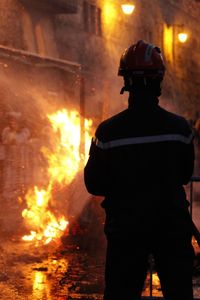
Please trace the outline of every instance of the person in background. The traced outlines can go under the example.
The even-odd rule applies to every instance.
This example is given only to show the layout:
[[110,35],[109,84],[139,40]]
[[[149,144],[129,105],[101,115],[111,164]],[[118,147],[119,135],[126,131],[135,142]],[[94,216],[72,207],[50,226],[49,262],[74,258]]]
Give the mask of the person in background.
[[194,173],[196,176],[200,176],[200,118],[199,118],[195,121],[194,128],[195,136],[194,140],[195,152],[195,164]]
[[7,114],[8,126],[3,129],[2,134],[2,138],[3,144],[8,145],[9,145],[13,144],[18,145],[26,143],[29,137],[30,137],[30,133],[29,129],[23,126],[23,123],[21,119],[21,113],[15,112],[10,112],[8,113]]
[[29,148],[27,144],[30,136],[30,132],[28,128],[25,127],[20,112],[11,112],[7,113],[7,119],[8,125],[3,129],[2,134],[2,142],[5,146],[6,151],[5,152],[4,174],[3,195],[5,199],[15,198],[24,192],[29,183],[30,175],[31,170],[29,166],[30,160],[29,152]]
[[2,194],[3,190],[3,175],[4,167],[5,151],[5,147],[2,142],[2,134],[4,127],[5,129],[6,123],[6,111],[4,106],[1,102],[0,104],[0,194]]
[[105,232],[107,239],[107,247],[104,300],[137,300],[141,298],[144,283],[147,273],[149,255],[153,255],[156,269],[160,280],[163,295],[166,300],[193,300],[192,282],[194,251],[191,241],[192,233],[191,219],[188,210],[185,191],[183,186],[189,182],[193,172],[194,160],[193,134],[187,121],[182,117],[172,113],[160,107],[158,98],[161,94],[161,85],[165,72],[165,65],[159,48],[141,40],[127,48],[121,58],[118,74],[124,78],[124,85],[120,93],[129,92],[128,108],[100,124],[97,129],[91,145],[89,159],[84,171],[85,183],[89,193],[106,197],[102,204],[106,213]]

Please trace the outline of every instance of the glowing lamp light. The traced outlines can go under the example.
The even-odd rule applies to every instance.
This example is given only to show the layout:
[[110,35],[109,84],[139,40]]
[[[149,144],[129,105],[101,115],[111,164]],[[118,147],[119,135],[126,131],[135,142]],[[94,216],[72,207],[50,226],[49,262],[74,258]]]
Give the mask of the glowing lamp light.
[[133,12],[135,8],[135,5],[131,4],[127,4],[129,3],[125,4],[122,4],[121,7],[124,14],[131,15]]
[[184,43],[187,41],[188,35],[185,33],[182,32],[178,34],[178,38],[179,42]]

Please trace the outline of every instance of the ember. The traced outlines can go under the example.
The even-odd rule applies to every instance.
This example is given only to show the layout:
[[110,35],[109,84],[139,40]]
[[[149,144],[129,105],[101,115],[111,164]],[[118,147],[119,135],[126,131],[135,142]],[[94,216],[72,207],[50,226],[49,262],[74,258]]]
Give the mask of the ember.
[[[46,187],[40,188],[36,186],[28,191],[25,197],[27,208],[23,210],[22,215],[25,219],[26,223],[31,229],[30,234],[23,236],[22,240],[29,241],[36,241],[37,243],[48,244],[54,239],[60,238],[68,226],[68,222],[64,216],[60,215],[57,210],[55,215],[50,208],[55,196],[53,194],[54,186],[62,188],[63,185],[69,185],[80,170],[82,165],[80,162],[86,159],[84,153],[80,153],[81,138],[80,129],[80,117],[77,111],[67,111],[65,108],[53,114],[48,114],[47,117],[50,122],[51,126],[48,130],[50,139],[48,146],[42,146],[41,151],[48,163],[47,172],[48,183]],[[91,138],[89,131],[92,124],[92,120],[85,120],[85,135],[84,139],[85,143],[85,147],[89,147]],[[88,153],[88,149],[85,149],[85,153]]]

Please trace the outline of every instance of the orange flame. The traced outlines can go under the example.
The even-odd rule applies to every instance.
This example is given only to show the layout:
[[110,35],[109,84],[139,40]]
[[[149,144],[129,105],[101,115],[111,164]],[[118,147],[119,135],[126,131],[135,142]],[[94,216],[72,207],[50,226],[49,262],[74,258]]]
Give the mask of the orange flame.
[[[51,139],[49,147],[45,146],[41,147],[41,151],[47,160],[48,164],[48,179],[49,183],[47,188],[41,189],[34,187],[34,189],[29,190],[25,197],[27,206],[27,208],[23,210],[22,215],[25,218],[26,222],[32,229],[29,235],[24,236],[22,239],[26,241],[40,241],[46,245],[54,239],[61,237],[68,225],[68,221],[62,216],[57,217],[50,211],[49,206],[50,201],[52,201],[52,194],[53,188],[56,184],[63,185],[69,185],[75,177],[77,173],[81,168],[81,161],[86,159],[85,154],[80,152],[81,140],[81,121],[78,112],[74,111],[67,111],[65,108],[53,114],[47,116],[51,124]],[[84,122],[85,130],[84,144],[85,150],[84,148],[85,153],[88,153],[91,137],[89,132],[93,121],[85,119]]]

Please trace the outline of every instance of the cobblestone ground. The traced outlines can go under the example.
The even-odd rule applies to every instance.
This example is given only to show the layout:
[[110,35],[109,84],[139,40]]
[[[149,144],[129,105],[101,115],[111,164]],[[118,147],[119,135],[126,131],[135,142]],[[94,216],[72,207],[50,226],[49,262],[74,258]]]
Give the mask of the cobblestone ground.
[[102,299],[103,283],[103,260],[90,255],[75,245],[66,247],[54,245],[37,248],[19,240],[10,239],[12,240],[4,240],[0,249],[0,299],[5,300],[55,300],[63,300],[74,299],[89,300]]
[[[62,238],[59,243],[55,243],[50,245],[37,247],[33,244],[22,241],[18,220],[13,218],[7,212],[6,219],[9,219],[9,223],[0,223],[0,300],[76,300],[102,300],[105,247],[105,243],[99,243],[93,237],[85,235]],[[200,298],[200,259],[196,259],[194,278],[194,293],[196,298]],[[157,275],[153,273],[153,296],[162,296]],[[143,295],[149,296],[149,275],[144,287]],[[199,250],[197,244],[195,244],[196,254],[199,255]]]
[[[104,256],[86,251],[86,249],[82,249],[73,242],[75,241],[70,242],[68,246],[58,245],[45,246],[39,248],[13,238],[8,240],[1,240],[0,255],[0,299],[5,300],[69,300],[77,299],[80,300],[102,300],[103,282]],[[200,277],[197,267],[194,279],[194,289],[196,298],[200,297]],[[153,296],[162,296],[157,276],[153,273]],[[143,295],[149,296],[149,275],[144,288]]]

